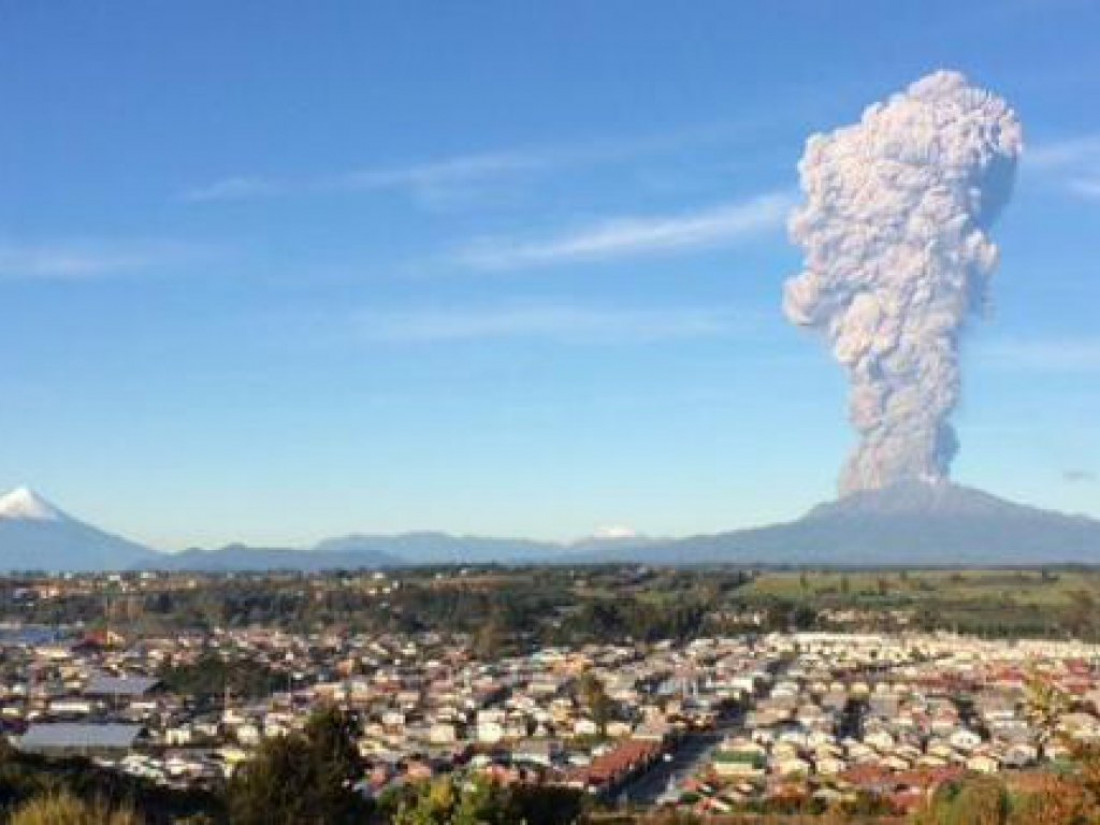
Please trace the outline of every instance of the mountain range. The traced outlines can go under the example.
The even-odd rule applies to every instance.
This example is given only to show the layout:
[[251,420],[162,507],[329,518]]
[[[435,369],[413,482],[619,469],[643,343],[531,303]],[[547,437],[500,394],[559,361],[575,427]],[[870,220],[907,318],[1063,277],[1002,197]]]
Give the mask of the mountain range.
[[392,535],[355,535],[323,541],[310,548],[252,547],[236,543],[219,549],[161,553],[98,529],[67,514],[27,488],[19,488],[0,498],[0,569],[66,571],[145,569],[231,571],[286,569],[307,571],[447,564],[574,564],[614,562],[671,565],[726,563],[750,565],[946,566],[961,565],[1035,565],[1069,563],[1100,563],[1100,521],[1017,504],[969,487],[914,481],[826,502],[793,522],[673,540],[619,535],[591,538],[566,544],[520,539],[455,536],[431,531]]

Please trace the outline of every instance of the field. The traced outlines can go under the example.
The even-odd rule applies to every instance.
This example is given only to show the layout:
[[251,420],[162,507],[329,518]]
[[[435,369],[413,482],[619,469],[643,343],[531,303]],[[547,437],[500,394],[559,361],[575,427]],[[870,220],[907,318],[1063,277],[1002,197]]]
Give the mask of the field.
[[1010,598],[1020,605],[1051,606],[1068,606],[1081,591],[1100,594],[1100,571],[1090,570],[1041,571],[1033,570],[931,570],[805,571],[764,572],[746,587],[745,592],[791,599],[807,599],[819,600],[834,597],[849,603],[857,603],[867,597],[879,603],[884,594],[925,604],[982,602],[991,599]]
[[913,570],[823,571],[775,571],[762,573],[740,591],[745,600],[764,602],[781,599],[816,609],[910,610],[924,624],[963,631],[1055,635],[1070,632],[1088,634],[1095,630],[1097,607],[1100,603],[1100,571],[1094,569],[1020,570]]

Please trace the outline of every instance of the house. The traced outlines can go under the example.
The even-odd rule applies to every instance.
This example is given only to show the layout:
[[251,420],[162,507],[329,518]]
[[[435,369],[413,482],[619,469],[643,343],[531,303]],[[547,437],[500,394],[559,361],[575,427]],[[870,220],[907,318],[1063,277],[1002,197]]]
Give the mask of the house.
[[255,746],[261,741],[261,731],[259,726],[251,722],[246,722],[236,727],[234,733],[237,742],[244,746]]
[[968,752],[979,746],[982,742],[981,736],[974,731],[964,728],[960,728],[951,733],[948,739],[949,743],[955,748],[964,752]]
[[1005,751],[1003,758],[1003,763],[1005,767],[1016,768],[1023,768],[1035,764],[1038,760],[1039,755],[1038,748],[1033,745],[1022,743],[1018,743],[1009,746]]
[[489,744],[495,744],[501,742],[505,736],[505,729],[503,723],[496,721],[487,720],[485,721],[479,721],[477,725],[477,740],[482,743]]
[[867,734],[863,739],[863,743],[881,752],[887,751],[893,748],[895,741],[893,736],[885,730],[878,730]]
[[113,723],[102,724],[59,722],[33,723],[24,734],[15,741],[16,746],[23,751],[57,756],[76,755],[91,757],[96,756],[118,757],[127,753],[135,747],[143,737],[144,730],[141,725]]
[[996,773],[1000,767],[1000,761],[990,754],[980,753],[972,756],[966,761],[966,767],[970,770],[983,773]]
[[812,772],[812,765],[807,761],[798,757],[788,757],[773,763],[773,772],[780,776],[786,777],[801,776],[809,776]]
[[127,675],[121,676],[95,675],[89,679],[83,690],[84,695],[91,697],[113,700],[131,700],[145,697],[162,690],[163,684],[159,678]]
[[819,758],[815,756],[814,766],[817,773],[821,775],[828,776],[837,775],[844,772],[848,767],[846,762],[842,759],[838,757],[830,755],[824,755]]
[[578,737],[595,736],[599,735],[599,727],[595,721],[585,718],[575,719],[573,726],[573,735]]
[[190,744],[193,738],[194,730],[192,726],[188,725],[179,725],[165,729],[164,734],[165,745],[174,746],[185,746]]
[[94,703],[86,699],[72,698],[61,698],[50,701],[49,708],[51,713],[58,716],[86,716],[92,713],[95,708]]
[[458,741],[458,727],[455,723],[451,722],[436,721],[429,726],[428,739],[432,744],[452,744]]
[[517,762],[527,762],[550,768],[562,751],[559,744],[550,740],[525,739],[517,744],[512,751],[513,760]]

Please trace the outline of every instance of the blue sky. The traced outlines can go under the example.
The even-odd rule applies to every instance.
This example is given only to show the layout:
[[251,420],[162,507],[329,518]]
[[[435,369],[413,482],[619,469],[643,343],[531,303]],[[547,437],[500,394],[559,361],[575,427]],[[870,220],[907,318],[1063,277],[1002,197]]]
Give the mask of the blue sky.
[[780,314],[781,283],[800,268],[782,223],[797,188],[796,164],[808,134],[854,121],[863,107],[937,68],[955,68],[1006,97],[1022,116],[1029,146],[1014,200],[993,232],[1003,251],[990,314],[968,338],[955,479],[1024,501],[1100,516],[1100,271],[1100,55],[1100,5],[1088,2],[658,2],[569,0],[550,2],[24,2],[1,0],[0,169],[0,484],[29,484],[79,516],[162,548],[227,542],[302,543],[341,532],[422,529],[569,539],[615,524],[662,536],[712,531],[792,517],[830,494],[852,437],[845,420],[845,381],[820,344],[788,326]]

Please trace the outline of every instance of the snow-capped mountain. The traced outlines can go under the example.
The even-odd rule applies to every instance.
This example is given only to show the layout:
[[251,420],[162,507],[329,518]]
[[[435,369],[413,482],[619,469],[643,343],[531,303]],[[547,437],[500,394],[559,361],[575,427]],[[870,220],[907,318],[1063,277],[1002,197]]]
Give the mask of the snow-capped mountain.
[[19,487],[0,497],[0,520],[6,519],[48,521],[60,521],[64,515],[52,505],[27,487]]
[[20,487],[0,497],[0,570],[82,571],[87,570],[123,570],[156,557],[154,552],[138,544],[108,533],[71,517],[27,487]]

